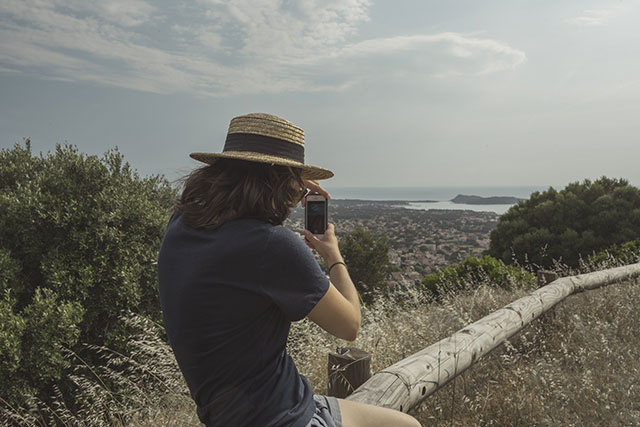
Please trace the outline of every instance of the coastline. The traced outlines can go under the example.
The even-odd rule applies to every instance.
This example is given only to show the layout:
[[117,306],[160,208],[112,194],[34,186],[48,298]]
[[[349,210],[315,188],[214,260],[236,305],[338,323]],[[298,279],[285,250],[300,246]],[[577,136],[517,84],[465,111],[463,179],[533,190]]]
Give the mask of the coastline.
[[450,200],[443,201],[431,200],[377,200],[355,199],[344,199],[332,198],[329,202],[329,207],[333,204],[346,208],[360,206],[381,206],[394,207],[415,210],[434,210],[461,211],[490,212],[501,215],[507,212],[514,204],[472,204],[456,203]]
[[331,201],[338,201],[344,204],[362,204],[364,203],[369,204],[392,205],[408,205],[412,203],[437,203],[437,200],[376,200],[360,199],[356,198],[352,199],[332,198]]
[[511,198],[515,200],[527,200],[533,192],[547,190],[550,186],[473,186],[463,187],[459,186],[441,187],[328,187],[327,188],[332,196],[332,202],[347,206],[371,205],[390,206],[415,210],[465,210],[479,212],[490,212],[500,215],[504,214],[517,203],[507,204],[496,204],[454,203],[451,201],[459,195],[473,195],[480,198]]
[[524,199],[528,199],[533,192],[547,190],[550,186],[460,186],[426,187],[333,187],[325,186],[334,199],[377,201],[385,201],[420,202],[425,203],[451,200],[458,195],[470,194],[482,197],[492,197],[509,196]]

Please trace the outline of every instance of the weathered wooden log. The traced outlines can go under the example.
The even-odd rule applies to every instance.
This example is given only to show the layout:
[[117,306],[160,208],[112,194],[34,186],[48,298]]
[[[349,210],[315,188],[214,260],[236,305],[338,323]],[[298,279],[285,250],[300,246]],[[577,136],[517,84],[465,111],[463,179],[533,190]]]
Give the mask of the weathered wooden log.
[[363,350],[351,347],[338,347],[335,353],[331,352],[328,356],[328,395],[340,398],[345,398],[371,377],[370,369],[371,355]]
[[418,405],[430,395],[467,369],[475,362],[522,329],[526,325],[548,310],[571,294],[593,289],[613,283],[627,280],[640,276],[640,263],[591,273],[560,278],[522,298],[517,300],[460,330],[452,335],[382,370],[374,375],[346,399],[395,409],[406,412]]

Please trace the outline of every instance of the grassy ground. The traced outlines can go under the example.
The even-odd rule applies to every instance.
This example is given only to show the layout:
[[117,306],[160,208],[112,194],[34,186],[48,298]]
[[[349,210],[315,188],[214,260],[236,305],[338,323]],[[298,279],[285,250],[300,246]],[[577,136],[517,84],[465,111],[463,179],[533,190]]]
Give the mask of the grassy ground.
[[640,425],[640,341],[638,305],[640,301],[640,289],[637,283],[625,283],[573,296],[527,329],[466,372],[453,384],[448,385],[425,402],[417,413],[418,419],[425,425],[439,424],[467,426],[478,425],[530,425],[551,426],[564,425],[587,426],[625,426]]
[[[413,414],[424,425],[455,425],[464,426],[487,425],[535,425],[546,426],[569,425],[640,425],[640,292],[638,283],[624,283],[572,296],[526,328],[517,336],[498,348],[448,385],[427,399]],[[441,339],[529,292],[523,290],[505,291],[481,286],[471,294],[451,299],[442,304],[420,304],[418,299],[401,310],[381,306],[367,313],[367,321],[360,337],[353,345],[372,353],[372,372],[376,371]],[[305,336],[312,337],[322,334],[312,325],[303,323],[297,327],[292,352],[302,373],[308,376],[318,393],[326,391],[326,359],[318,357],[339,343],[325,336],[318,344],[309,344]]]
[[[581,426],[585,425],[640,426],[640,287],[637,282],[618,284],[572,296],[526,328],[517,336],[495,350],[451,383],[427,399],[413,414],[425,425],[481,426],[488,425]],[[450,298],[440,303],[433,303],[417,292],[406,292],[401,303],[381,302],[363,311],[364,320],[360,337],[352,344],[333,338],[309,321],[298,322],[292,329],[289,349],[301,373],[308,377],[317,394],[326,392],[327,352],[346,345],[362,348],[372,354],[372,372],[377,371],[437,341],[529,292],[524,289],[503,290],[481,285],[465,295]],[[77,373],[86,391],[87,405],[78,417],[61,409],[53,416],[35,405],[33,415],[23,414],[22,425],[47,425],[46,419],[54,417],[61,425],[160,426],[180,426],[199,425],[194,408],[169,349],[147,325],[141,325],[142,335],[137,340],[139,360],[150,360],[146,364],[130,363],[129,378],[115,379],[132,383],[129,404],[103,390],[91,376]],[[111,355],[113,370],[128,363]],[[106,369],[101,375],[111,375]]]

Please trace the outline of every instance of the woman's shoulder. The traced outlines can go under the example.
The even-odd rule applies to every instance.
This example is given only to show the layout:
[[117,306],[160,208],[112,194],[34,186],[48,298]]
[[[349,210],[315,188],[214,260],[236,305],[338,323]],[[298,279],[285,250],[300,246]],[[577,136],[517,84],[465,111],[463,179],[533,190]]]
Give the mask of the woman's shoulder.
[[270,240],[273,242],[279,242],[281,243],[290,242],[295,244],[303,242],[302,241],[303,236],[286,227],[282,225],[270,225],[269,231],[270,235]]
[[265,248],[264,260],[268,262],[277,259],[286,259],[288,263],[294,263],[307,265],[309,263],[315,263],[315,259],[311,250],[305,243],[303,237],[294,231],[283,226],[273,226],[270,230],[268,242]]

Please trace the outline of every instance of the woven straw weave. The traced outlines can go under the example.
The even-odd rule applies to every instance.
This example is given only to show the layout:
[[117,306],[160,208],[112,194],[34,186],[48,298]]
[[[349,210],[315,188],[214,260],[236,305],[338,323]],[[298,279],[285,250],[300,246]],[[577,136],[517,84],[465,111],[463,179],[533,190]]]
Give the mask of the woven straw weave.
[[[242,133],[266,136],[296,144],[304,148],[305,143],[304,132],[301,128],[282,118],[264,113],[253,113],[233,118],[229,124],[228,134],[235,134]],[[326,179],[335,175],[330,170],[305,164],[282,156],[259,153],[251,151],[225,151],[221,153],[205,153],[201,152],[191,153],[189,157],[212,165],[219,158],[235,159],[300,168],[303,179]]]
[[301,128],[286,120],[279,117],[261,113],[255,113],[233,118],[231,121],[228,132],[229,134],[238,133],[246,133],[262,135],[281,139],[304,146],[304,132]]

